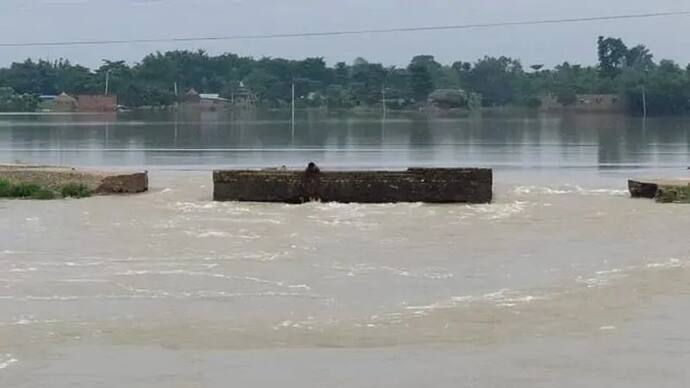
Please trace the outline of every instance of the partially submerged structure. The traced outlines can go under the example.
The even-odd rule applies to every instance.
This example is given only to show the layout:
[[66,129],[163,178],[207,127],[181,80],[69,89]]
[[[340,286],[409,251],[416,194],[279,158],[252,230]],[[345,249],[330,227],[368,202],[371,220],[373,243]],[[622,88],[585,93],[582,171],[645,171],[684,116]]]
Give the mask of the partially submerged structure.
[[148,191],[148,172],[112,172],[89,170],[82,170],[65,167],[43,166],[11,165],[0,165],[0,180],[14,184],[33,185],[45,190],[58,192],[69,186],[79,186],[89,193],[98,195],[121,194],[134,194]]
[[690,203],[690,179],[680,179],[678,180],[629,180],[628,184],[631,197],[636,198],[645,198],[654,199],[658,202],[663,203]]
[[298,204],[313,201],[353,203],[387,203],[410,202],[445,203],[488,203],[492,201],[493,175],[491,169],[466,168],[414,168],[398,171],[373,171],[369,170],[349,171],[322,171],[312,164],[305,170],[270,169],[258,170],[218,170],[213,172],[214,188],[214,201],[278,202]]

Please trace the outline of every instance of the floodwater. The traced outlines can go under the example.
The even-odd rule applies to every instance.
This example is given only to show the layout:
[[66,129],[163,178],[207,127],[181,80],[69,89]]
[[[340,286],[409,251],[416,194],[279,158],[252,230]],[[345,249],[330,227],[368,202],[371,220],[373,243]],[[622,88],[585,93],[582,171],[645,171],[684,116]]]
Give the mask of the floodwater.
[[[626,182],[629,177],[689,177],[690,121],[684,118],[642,120],[617,116],[510,116],[430,118],[418,115],[395,115],[383,123],[376,117],[303,114],[294,129],[281,113],[231,115],[211,112],[200,114],[93,116],[0,116],[0,161],[150,170],[152,191],[142,195],[52,202],[0,201],[0,387],[401,387],[685,387],[690,381],[690,252],[690,207],[627,198]],[[495,168],[495,203],[489,205],[359,204],[321,204],[294,205],[211,202],[211,169],[218,167],[303,166],[313,159],[325,168],[400,168],[410,166],[486,166]]]

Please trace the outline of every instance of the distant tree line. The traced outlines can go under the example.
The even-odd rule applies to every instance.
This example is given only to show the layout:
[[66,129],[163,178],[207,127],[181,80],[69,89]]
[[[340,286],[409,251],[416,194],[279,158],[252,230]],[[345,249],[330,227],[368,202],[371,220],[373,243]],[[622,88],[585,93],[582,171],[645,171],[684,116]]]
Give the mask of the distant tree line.
[[234,54],[210,55],[203,51],[173,51],[148,55],[139,63],[129,65],[123,61],[104,61],[103,65],[94,70],[62,60],[52,62],[28,60],[0,70],[0,110],[35,107],[37,94],[67,94],[102,93],[105,89],[105,80],[108,73],[110,92],[118,95],[120,103],[131,107],[172,105],[189,89],[230,97],[243,85],[257,95],[260,104],[270,107],[287,106],[291,99],[291,88],[294,81],[300,106],[325,106],[345,109],[360,106],[375,106],[381,103],[384,91],[389,108],[409,108],[425,104],[429,95],[437,89],[464,90],[480,97],[480,105],[487,107],[513,105],[536,107],[540,105],[542,95],[554,95],[564,106],[575,103],[577,94],[618,94],[626,98],[630,114],[642,114],[644,93],[648,113],[654,115],[690,113],[690,66],[683,68],[669,59],[655,62],[650,50],[642,45],[627,47],[621,39],[600,37],[597,43],[599,62],[596,66],[582,66],[566,62],[550,70],[536,64],[525,69],[519,60],[506,57],[485,57],[472,63],[461,61],[446,65],[437,62],[433,56],[423,55],[414,57],[407,67],[388,67],[359,58],[351,64],[340,62],[329,68],[322,57],[299,60],[242,57]]

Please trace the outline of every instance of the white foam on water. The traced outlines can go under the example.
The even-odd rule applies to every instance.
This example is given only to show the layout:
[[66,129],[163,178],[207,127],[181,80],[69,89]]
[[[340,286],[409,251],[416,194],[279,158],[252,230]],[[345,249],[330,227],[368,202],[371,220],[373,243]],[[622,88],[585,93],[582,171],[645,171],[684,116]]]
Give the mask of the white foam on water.
[[636,265],[618,268],[597,271],[593,277],[586,277],[580,276],[576,278],[576,282],[584,284],[589,288],[600,287],[605,286],[616,280],[628,277],[630,272],[637,271],[645,269],[650,270],[660,270],[676,268],[685,268],[688,263],[676,258],[671,258],[667,260],[658,262],[652,262],[642,266]]
[[82,297],[76,296],[54,295],[50,296],[36,296],[28,295],[23,298],[24,300],[35,301],[73,301],[77,300],[82,299]]
[[60,322],[60,321],[54,319],[46,320],[41,320],[37,319],[33,316],[29,315],[23,315],[16,318],[15,317],[15,321],[2,323],[5,325],[13,325],[22,326],[40,324],[52,324]]
[[318,220],[317,222],[323,225],[330,226],[344,226],[350,228],[355,228],[359,230],[372,230],[378,227],[380,225],[377,223],[371,222],[353,221],[346,218],[335,218],[331,220]]
[[681,268],[685,267],[687,263],[683,263],[680,259],[672,258],[668,260],[663,262],[656,262],[647,264],[646,268],[652,269]]
[[63,283],[74,283],[81,284],[79,283],[90,284],[98,284],[109,283],[112,281],[105,279],[101,279],[76,278],[72,279],[60,279],[56,280],[56,282]]
[[453,278],[455,275],[443,268],[435,267],[431,267],[419,269],[415,269],[399,268],[387,266],[378,266],[367,263],[360,263],[352,265],[343,265],[337,263],[328,266],[317,264],[311,265],[315,268],[334,270],[340,272],[344,272],[345,276],[352,277],[359,275],[363,275],[375,273],[385,273],[403,277],[434,280],[443,280]]
[[105,264],[105,261],[86,261],[82,262],[64,261],[58,262],[40,262],[35,264],[41,267],[90,267],[101,266]]
[[185,231],[184,233],[190,236],[202,239],[211,238],[232,238],[250,240],[260,239],[262,237],[258,235],[250,233],[246,233],[246,231],[240,231],[240,234],[236,234],[220,231],[211,230],[207,231],[196,232],[190,231]]
[[513,189],[513,194],[524,195],[534,194],[555,195],[577,194],[582,195],[600,195],[623,196],[628,196],[629,194],[628,190],[602,188],[598,189],[586,189],[578,185],[567,184],[560,187],[552,188],[554,187],[534,186],[518,186]]
[[[235,217],[231,219],[227,219],[227,221],[232,222],[238,224],[244,224],[242,225],[251,224],[261,224],[280,225],[285,222],[277,219],[267,218],[243,218]],[[258,214],[269,215],[266,213],[260,213]]]
[[300,321],[285,320],[273,326],[274,331],[275,330],[288,329],[292,328],[293,329],[302,329],[313,330],[317,322],[314,317],[308,317],[306,320]]
[[[498,203],[483,205],[467,205],[463,207],[458,217],[461,222],[468,219],[474,219],[478,218],[491,221],[498,220],[505,220],[526,212],[529,202],[521,201],[515,201],[511,203],[503,204]],[[457,210],[452,210],[451,214],[457,213]]]
[[200,238],[226,238],[231,236],[230,233],[225,232],[217,231],[195,232],[185,231],[185,234],[195,237]]
[[272,262],[289,255],[289,252],[280,252],[276,253],[268,252],[259,252],[255,253],[248,253],[243,255],[241,259],[249,261],[266,262]]
[[[555,294],[526,294],[522,292],[505,288],[480,295],[468,295],[451,297],[445,300],[439,301],[424,305],[405,305],[405,310],[410,311],[415,315],[423,316],[434,310],[449,309],[471,305],[475,303],[489,303],[501,308],[510,308],[552,298]],[[688,261],[683,261],[679,259],[674,258],[663,261],[655,262],[644,265],[633,266],[596,271],[593,276],[578,276],[575,281],[584,285],[589,288],[605,287],[616,281],[629,277],[633,272],[643,270],[664,270],[678,268],[684,268],[688,265]],[[601,330],[616,330],[606,326]]]
[[34,267],[31,267],[27,268],[14,268],[9,270],[8,272],[15,273],[19,273],[34,272],[38,271],[38,269]]
[[250,276],[242,276],[228,275],[220,273],[182,270],[152,271],[150,270],[128,270],[128,271],[115,274],[117,276],[142,276],[147,275],[170,276],[182,276],[205,277],[236,281],[243,281],[276,286],[293,289],[300,289],[309,290],[312,288],[305,284],[292,284],[288,282],[268,280]]
[[233,202],[177,202],[172,205],[174,209],[184,213],[199,213],[207,211],[215,211],[219,210],[224,213],[239,214],[252,212],[250,208]]
[[0,358],[0,370],[6,369],[10,367],[10,366],[19,362],[19,360],[13,357],[12,354],[5,354],[4,357]]
[[480,296],[473,295],[455,296],[443,301],[431,303],[427,305],[405,306],[406,310],[411,311],[416,315],[425,315],[431,311],[443,309],[450,309],[459,307],[468,306],[474,303],[489,303],[502,308],[509,308],[525,304],[532,303],[536,301],[549,299],[549,295],[541,295],[537,296],[531,295],[525,295],[517,291],[506,289],[502,289],[494,292],[484,294]]
[[[424,315],[433,310],[454,308],[462,306],[470,305],[474,303],[490,303],[498,307],[514,307],[552,298],[554,294],[526,294],[522,292],[505,288],[478,296],[476,295],[455,296],[442,301],[438,301],[425,305],[421,305],[405,306],[405,309],[419,315]],[[673,258],[664,261],[654,262],[640,266],[640,265],[596,271],[593,276],[589,277],[585,276],[579,276],[574,280],[578,283],[584,284],[587,288],[604,287],[618,280],[624,279],[630,276],[632,272],[643,270],[664,270],[678,268],[686,268],[689,262]]]

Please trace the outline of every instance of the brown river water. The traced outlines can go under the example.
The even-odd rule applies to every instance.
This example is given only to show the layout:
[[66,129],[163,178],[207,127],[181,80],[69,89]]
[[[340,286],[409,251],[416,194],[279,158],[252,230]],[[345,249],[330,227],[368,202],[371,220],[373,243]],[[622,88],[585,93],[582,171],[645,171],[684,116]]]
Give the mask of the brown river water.
[[[643,120],[612,116],[441,118],[399,116],[383,123],[371,117],[302,116],[295,130],[277,113],[248,118],[206,113],[201,118],[166,114],[146,116],[0,116],[0,161],[76,165],[88,168],[149,169],[152,191],[142,195],[58,201],[0,201],[0,387],[480,387],[686,387],[690,382],[690,243],[690,206],[657,204],[628,198],[625,181],[631,177],[689,177],[690,122],[683,118]],[[324,168],[431,166],[485,166],[495,168],[495,203],[488,205],[381,204],[375,205],[313,203],[298,205],[211,202],[211,169],[221,167],[302,166],[314,159]]]

